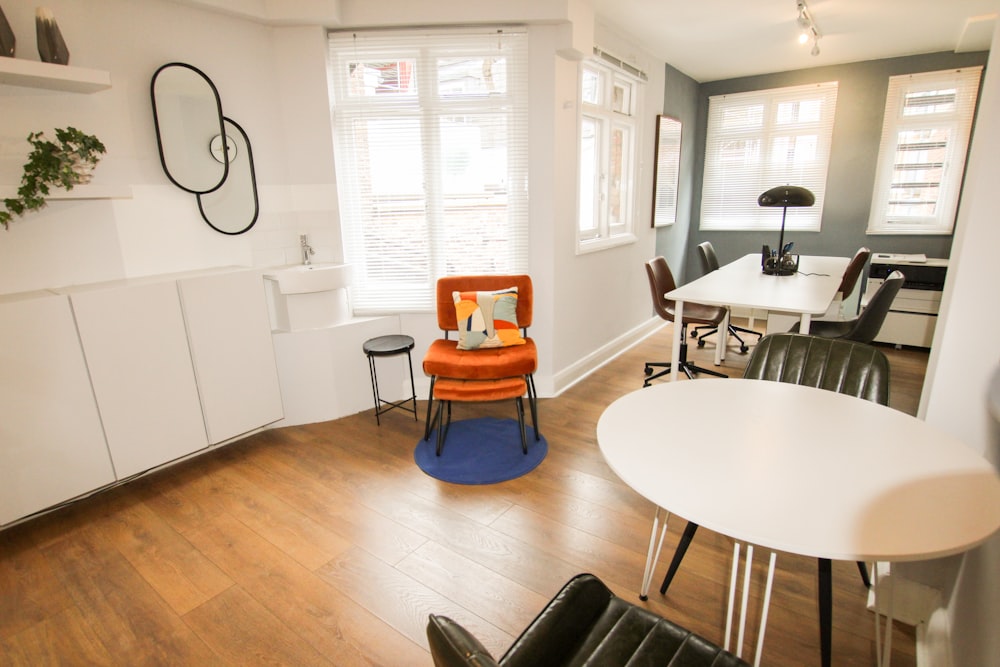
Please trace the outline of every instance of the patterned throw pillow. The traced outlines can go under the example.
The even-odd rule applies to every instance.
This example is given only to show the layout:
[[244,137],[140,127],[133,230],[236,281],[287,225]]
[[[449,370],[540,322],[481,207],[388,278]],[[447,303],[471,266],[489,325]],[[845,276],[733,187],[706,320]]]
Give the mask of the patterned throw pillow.
[[517,286],[505,289],[492,291],[453,292],[459,335],[457,349],[470,350],[482,348],[492,348],[523,344],[525,340],[521,336],[516,317],[517,297]]

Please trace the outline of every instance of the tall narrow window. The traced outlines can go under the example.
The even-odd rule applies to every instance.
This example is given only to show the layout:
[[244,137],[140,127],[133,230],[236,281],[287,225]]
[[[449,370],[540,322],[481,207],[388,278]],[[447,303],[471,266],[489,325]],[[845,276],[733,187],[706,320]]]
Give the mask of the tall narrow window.
[[403,31],[368,33],[330,33],[329,67],[333,91],[333,123],[338,186],[347,260],[353,265],[352,305],[359,314],[435,310],[434,284],[439,276],[464,273],[519,273],[527,271],[528,254],[527,181],[527,46],[524,31],[486,29],[477,31]]
[[816,200],[814,207],[788,209],[786,229],[802,231],[819,231],[825,191],[838,89],[837,81],[825,83],[710,97],[700,222],[700,229],[723,230],[771,230],[780,227],[782,218],[757,205],[757,196],[772,187],[789,184],[805,187],[814,193]]
[[890,77],[868,232],[876,234],[950,234],[953,228],[981,74],[981,66],[964,69]]
[[625,70],[619,70],[595,59],[585,62],[582,67],[581,84],[582,108],[579,145],[580,147],[577,251],[588,251],[619,244],[632,239],[635,200],[634,193],[637,166],[635,156],[638,133],[635,116],[639,97],[639,79]]

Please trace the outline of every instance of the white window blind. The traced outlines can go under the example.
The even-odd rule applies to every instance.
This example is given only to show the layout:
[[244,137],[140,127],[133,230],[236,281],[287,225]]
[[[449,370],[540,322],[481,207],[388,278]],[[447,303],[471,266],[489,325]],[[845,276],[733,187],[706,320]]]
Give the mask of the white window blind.
[[332,110],[337,174],[346,257],[353,267],[352,306],[357,314],[434,311],[436,278],[446,275],[524,273],[528,266],[527,164],[527,39],[523,30],[485,29],[330,33],[329,68],[333,93]]
[[948,234],[953,230],[982,67],[960,69],[890,77],[868,231],[879,234]]
[[805,187],[814,193],[816,200],[813,207],[787,209],[786,230],[819,231],[822,213],[838,89],[837,81],[823,83],[710,97],[700,221],[702,230],[777,230],[781,223],[781,214],[757,205],[757,196],[771,188],[785,184]]

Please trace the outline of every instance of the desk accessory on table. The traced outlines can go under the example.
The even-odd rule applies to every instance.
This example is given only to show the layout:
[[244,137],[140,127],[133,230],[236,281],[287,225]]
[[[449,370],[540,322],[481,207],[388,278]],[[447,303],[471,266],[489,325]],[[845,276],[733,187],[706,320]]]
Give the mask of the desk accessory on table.
[[809,190],[800,186],[785,185],[769,189],[758,197],[758,205],[764,207],[783,207],[781,229],[777,248],[773,253],[765,244],[762,254],[762,272],[769,275],[792,275],[798,271],[798,256],[791,255],[792,242],[786,246],[784,240],[785,222],[788,207],[809,207],[815,203],[815,195]]

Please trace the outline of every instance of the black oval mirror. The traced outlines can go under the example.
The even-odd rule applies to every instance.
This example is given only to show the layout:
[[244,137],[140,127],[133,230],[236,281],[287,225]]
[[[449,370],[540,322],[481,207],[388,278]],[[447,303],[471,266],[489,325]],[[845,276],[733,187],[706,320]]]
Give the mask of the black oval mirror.
[[205,74],[193,66],[183,63],[168,63],[157,70],[151,81],[151,95],[158,147],[162,166],[169,179],[180,188],[191,193],[202,194],[214,191],[226,180],[229,169],[229,161],[214,159],[210,146],[214,137],[225,136],[221,102],[217,89]]
[[234,235],[246,232],[256,223],[259,208],[252,154],[249,138],[241,126],[229,118],[223,118],[226,130],[225,141],[220,134],[211,142],[212,154],[219,160],[227,159],[229,163],[229,173],[223,185],[211,192],[197,195],[200,211],[205,221],[214,229],[222,233]]

